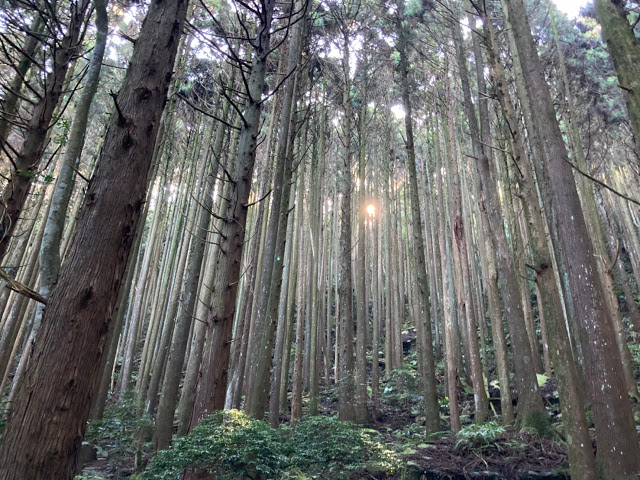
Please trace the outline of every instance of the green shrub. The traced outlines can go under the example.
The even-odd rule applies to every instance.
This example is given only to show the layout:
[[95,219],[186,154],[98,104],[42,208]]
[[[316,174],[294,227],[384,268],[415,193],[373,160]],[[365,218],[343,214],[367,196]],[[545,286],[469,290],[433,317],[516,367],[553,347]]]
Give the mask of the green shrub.
[[275,473],[281,469],[287,460],[288,456],[279,439],[278,431],[271,428],[264,422],[253,420],[236,410],[213,413],[205,419],[187,436],[176,439],[171,447],[158,453],[140,477],[142,479],[179,479],[184,471],[195,468],[216,473],[219,479],[242,478],[253,474],[257,478],[274,478]]
[[135,436],[141,426],[152,425],[152,422],[149,416],[140,417],[138,414],[138,407],[133,395],[128,395],[124,401],[113,406],[106,410],[102,419],[90,421],[87,426],[85,440],[91,444],[95,445],[99,445],[108,451],[110,457],[116,456],[128,456],[134,453],[136,446]]
[[363,430],[349,423],[326,417],[313,417],[302,421],[295,427],[272,428],[265,422],[252,419],[239,411],[231,410],[213,414],[206,418],[188,436],[176,439],[169,449],[160,451],[138,478],[142,480],[168,480],[179,479],[184,471],[191,470],[207,471],[215,474],[217,479],[239,479],[243,478],[266,479],[347,478],[351,472],[362,469],[392,470],[395,464],[395,455],[374,440],[377,433],[369,430]]
[[553,439],[557,437],[557,433],[553,427],[546,412],[542,412],[534,411],[524,418],[521,429],[521,431],[529,433],[540,437]]
[[369,469],[387,471],[392,471],[395,467],[395,456],[393,452],[385,448],[378,440],[379,434],[374,430],[362,428],[348,422],[342,422],[334,418],[317,416],[303,420],[293,430],[290,440],[293,444],[291,463],[301,469],[303,473],[319,478],[338,478],[347,477],[349,472],[360,469]]
[[455,445],[455,449],[482,450],[495,445],[497,440],[506,432],[505,428],[496,422],[492,421],[480,425],[474,424],[463,427],[457,434],[457,441]]
[[407,408],[418,405],[422,401],[423,397],[418,392],[418,384],[419,378],[418,374],[415,370],[407,369],[398,369],[392,371],[389,378],[386,382],[385,387],[382,393],[381,398],[382,403],[389,406]]

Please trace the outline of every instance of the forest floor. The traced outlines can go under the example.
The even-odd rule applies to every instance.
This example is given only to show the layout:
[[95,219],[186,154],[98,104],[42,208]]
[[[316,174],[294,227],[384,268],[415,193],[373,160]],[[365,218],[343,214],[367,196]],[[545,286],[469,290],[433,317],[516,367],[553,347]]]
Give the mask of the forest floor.
[[[499,391],[494,382],[489,387],[493,416],[485,425],[473,425],[473,391],[464,381],[460,381],[459,390],[462,431],[456,435],[451,432],[448,423],[448,399],[444,396],[441,364],[439,381],[442,415],[444,431],[436,435],[426,436],[424,432],[425,419],[420,412],[421,399],[414,360],[408,355],[404,370],[394,371],[388,380],[382,381],[378,416],[367,425],[355,429],[374,436],[378,445],[393,456],[395,466],[389,470],[371,468],[363,464],[352,468],[332,469],[335,465],[321,473],[289,472],[267,476],[243,475],[219,477],[224,478],[294,478],[299,479],[322,478],[434,480],[451,479],[557,480],[570,478],[557,391],[553,380],[539,375],[539,384],[553,428],[527,432],[499,424]],[[89,425],[81,457],[84,468],[75,480],[136,479],[153,457],[150,435],[152,428],[151,420],[136,417],[133,400],[120,405],[112,404],[107,409],[104,420]],[[318,412],[323,419],[336,418],[338,409],[336,386],[323,389]],[[141,479],[180,478],[168,472],[159,476],[143,472]],[[274,431],[264,424],[258,432]],[[634,414],[638,419],[640,406],[636,404]],[[324,446],[309,448],[313,457],[315,448],[328,448]],[[587,411],[587,419],[592,423],[592,414]],[[240,444],[233,444],[236,449],[246,448]],[[289,419],[283,416],[282,423],[287,424]],[[319,451],[318,458],[327,453]],[[339,445],[337,450],[344,449],[345,445]],[[331,462],[336,463],[336,457],[331,457]]]
[[[378,431],[378,441],[394,452],[399,468],[392,472],[374,471],[364,468],[354,470],[347,474],[349,478],[436,480],[434,479],[503,479],[526,480],[543,479],[552,480],[569,478],[567,457],[561,433],[553,438],[546,438],[530,433],[503,427],[494,421],[478,428],[472,425],[473,398],[464,387],[460,386],[462,421],[465,426],[458,436],[446,430],[439,435],[428,437],[424,435],[424,417],[420,417],[415,371],[407,370],[398,373],[383,384],[379,416],[368,425],[366,429]],[[151,426],[130,413],[136,409],[113,405],[108,410],[104,421],[89,427],[83,453],[84,470],[75,480],[94,480],[135,478],[136,471],[140,471],[152,456],[148,435]],[[542,388],[556,432],[562,432],[561,417],[557,409],[557,390],[550,379]],[[324,416],[337,416],[336,391],[330,390],[322,396],[319,413]],[[343,478],[342,474],[320,476],[296,477],[301,478]],[[444,414],[447,406],[442,404]]]
[[[391,473],[361,469],[351,472],[349,478],[438,480],[443,479],[498,479],[531,480],[538,479],[557,480],[569,478],[567,456],[560,436],[553,439],[502,427],[492,421],[484,429],[466,428],[467,435],[456,435],[445,431],[440,435],[427,438],[423,433],[424,419],[420,417],[410,388],[401,393],[393,394],[393,382],[387,382],[382,399],[380,416],[366,427],[378,431],[381,443],[395,452],[401,468]],[[102,432],[89,430],[85,450],[88,454],[83,472],[76,479],[89,480],[120,479],[131,478],[136,471],[136,464],[145,464],[151,456],[150,445],[139,441],[141,431],[147,430],[145,423],[122,414],[121,407],[113,407],[107,413],[109,421],[102,423]],[[320,414],[326,416],[337,415],[337,400],[331,395],[326,395],[320,405]],[[463,422],[468,423],[472,418],[467,412],[472,411],[472,397],[466,396],[463,405]],[[550,409],[553,418],[555,400],[551,397]],[[555,392],[550,380],[544,390]],[[335,478],[329,476],[307,478]],[[460,394],[466,395],[462,388]]]

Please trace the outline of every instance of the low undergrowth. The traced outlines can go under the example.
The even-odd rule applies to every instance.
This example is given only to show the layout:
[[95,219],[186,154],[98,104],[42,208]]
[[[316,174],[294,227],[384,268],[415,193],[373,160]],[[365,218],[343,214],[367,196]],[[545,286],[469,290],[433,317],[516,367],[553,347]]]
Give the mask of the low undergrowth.
[[320,416],[306,417],[295,426],[284,424],[274,430],[267,422],[254,419],[237,410],[216,412],[207,418],[186,437],[176,438],[169,449],[154,454],[151,444],[139,432],[152,430],[149,420],[136,418],[135,402],[128,401],[120,405],[111,405],[102,421],[91,423],[86,434],[89,446],[97,451],[97,459],[87,465],[78,480],[114,480],[124,478],[139,480],[178,480],[184,472],[212,473],[217,480],[318,479],[359,479],[416,480],[424,478],[486,478],[517,479],[524,473],[532,479],[537,472],[550,478],[566,478],[567,459],[562,440],[562,416],[555,413],[557,392],[552,382],[544,385],[552,423],[546,417],[530,421],[519,430],[500,424],[498,415],[482,425],[473,424],[473,396],[460,388],[461,418],[465,419],[462,430],[456,434],[450,431],[447,398],[441,399],[442,432],[427,434],[418,378],[410,364],[392,373],[382,383],[378,415],[370,425],[362,426],[336,420],[338,401],[336,387],[326,387],[320,399]]
[[159,452],[149,464],[145,471],[135,478],[142,480],[178,480],[185,471],[203,471],[214,473],[217,480],[241,478],[268,479],[348,478],[356,471],[369,471],[390,473],[397,469],[398,459],[394,453],[382,445],[376,431],[359,427],[330,417],[312,417],[302,421],[294,427],[284,426],[274,430],[266,422],[253,419],[236,410],[213,413],[187,436],[176,439],[170,448]]

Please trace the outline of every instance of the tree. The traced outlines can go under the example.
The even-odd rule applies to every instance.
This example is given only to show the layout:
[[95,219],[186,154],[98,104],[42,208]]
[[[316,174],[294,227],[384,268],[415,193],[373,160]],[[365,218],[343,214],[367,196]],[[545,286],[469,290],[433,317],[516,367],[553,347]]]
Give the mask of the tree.
[[595,0],[595,6],[602,28],[602,34],[607,43],[607,46],[617,74],[620,88],[624,90],[628,113],[634,132],[636,144],[640,144],[640,46],[634,32],[635,24],[632,28],[627,19],[629,13],[627,9],[625,0]]
[[138,38],[124,84],[114,101],[115,109],[105,139],[100,161],[86,196],[75,236],[44,314],[42,332],[36,342],[33,357],[15,396],[15,407],[10,414],[0,448],[0,476],[9,479],[71,478],[91,405],[91,400],[99,387],[101,369],[106,353],[106,343],[114,314],[114,308],[147,188],[147,179],[153,147],[166,97],[188,1],[184,0],[162,0],[151,4]]
[[275,0],[267,0],[256,13],[258,23],[251,66],[248,76],[243,70],[245,66],[236,53],[232,53],[239,63],[246,96],[244,110],[241,114],[241,125],[236,156],[232,168],[226,167],[230,189],[224,197],[228,199],[226,213],[220,216],[222,223],[219,233],[220,256],[217,261],[217,269],[207,321],[207,344],[200,369],[201,374],[197,387],[195,402],[191,418],[190,430],[197,426],[205,415],[223,408],[227,386],[231,339],[235,312],[246,224],[259,129],[263,102],[262,98],[268,57],[272,50],[270,46],[271,30],[275,7]]
[[558,124],[549,89],[546,83],[527,17],[519,12],[525,12],[523,0],[503,0],[508,9],[508,20],[513,29],[519,60],[523,70],[526,93],[530,99],[536,99],[538,114],[533,116],[533,128],[541,141],[542,164],[545,174],[539,181],[547,182],[551,196],[542,198],[551,205],[557,217],[550,227],[557,232],[565,258],[577,318],[587,340],[583,345],[587,386],[593,406],[598,442],[596,462],[602,476],[606,478],[627,478],[638,473],[640,469],[639,447],[614,333],[610,320],[607,316],[603,288],[599,279],[591,242],[580,204],[567,153]]
[[427,433],[433,433],[440,430],[439,408],[437,397],[431,318],[427,272],[422,224],[422,216],[420,211],[413,127],[413,121],[409,73],[408,44],[409,38],[408,21],[405,17],[405,7],[404,0],[397,0],[397,8],[396,29],[398,37],[396,48],[400,56],[398,69],[400,78],[402,100],[405,113],[405,131],[406,135],[405,146],[407,154],[407,164],[409,171],[409,183],[411,202],[411,220],[413,228],[413,245],[416,256],[416,268],[418,292],[417,310],[418,314],[417,325],[422,356],[422,367],[424,374],[423,382],[425,401],[425,415],[427,419]]
[[[51,40],[52,67],[48,71],[43,68],[47,75],[39,93],[32,86],[30,90],[37,93],[30,118],[22,125],[22,146],[15,148],[5,141],[2,147],[11,159],[11,178],[4,186],[0,208],[0,258],[5,255],[13,232],[24,206],[31,185],[38,175],[53,117],[63,92],[72,60],[78,55],[83,26],[87,18],[90,2],[86,0],[74,1],[69,4],[68,9],[52,14],[48,11],[44,14],[38,10],[35,15],[42,15],[48,22],[47,29],[56,33]],[[17,69],[16,76],[21,78],[23,69],[21,64]],[[61,18],[69,17],[66,23],[61,23]],[[31,46],[26,44],[25,49],[27,54]],[[64,32],[58,39],[59,32]],[[18,96],[19,92],[12,92]]]

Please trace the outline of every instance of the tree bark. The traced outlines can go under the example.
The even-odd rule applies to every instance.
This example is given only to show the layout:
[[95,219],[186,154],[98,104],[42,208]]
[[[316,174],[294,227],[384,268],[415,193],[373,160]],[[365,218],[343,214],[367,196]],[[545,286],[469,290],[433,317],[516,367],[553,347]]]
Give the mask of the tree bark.
[[253,171],[259,127],[267,60],[270,50],[271,25],[275,6],[275,0],[266,0],[259,13],[259,21],[255,43],[255,50],[250,73],[247,79],[248,90],[238,143],[238,150],[231,175],[232,185],[229,193],[227,210],[218,235],[221,254],[217,261],[217,270],[211,298],[206,330],[207,348],[204,353],[189,430],[194,429],[206,415],[223,408],[227,388],[230,348],[239,282],[248,206],[248,201],[253,178]]
[[607,316],[603,288],[597,273],[593,249],[581,207],[567,153],[558,124],[553,104],[537,53],[522,0],[503,0],[508,7],[508,20],[513,29],[517,51],[523,71],[526,90],[529,98],[535,98],[538,106],[538,115],[533,115],[533,125],[538,137],[546,139],[542,144],[542,164],[546,173],[545,178],[549,183],[550,197],[542,199],[551,204],[557,218],[551,224],[551,229],[556,231],[564,254],[578,322],[588,340],[583,346],[587,375],[587,386],[592,399],[598,444],[596,461],[599,472],[604,478],[628,478],[640,472],[640,450],[625,384],[615,334]]
[[187,0],[166,0],[151,4],[133,53],[125,81],[116,100],[117,107],[106,136],[99,164],[87,193],[75,237],[45,312],[41,335],[35,345],[33,358],[16,395],[16,408],[11,412],[0,448],[0,476],[7,479],[25,479],[71,478],[93,398],[98,388],[115,304],[147,188],[147,176],[160,118],[165,101],[187,6]]

